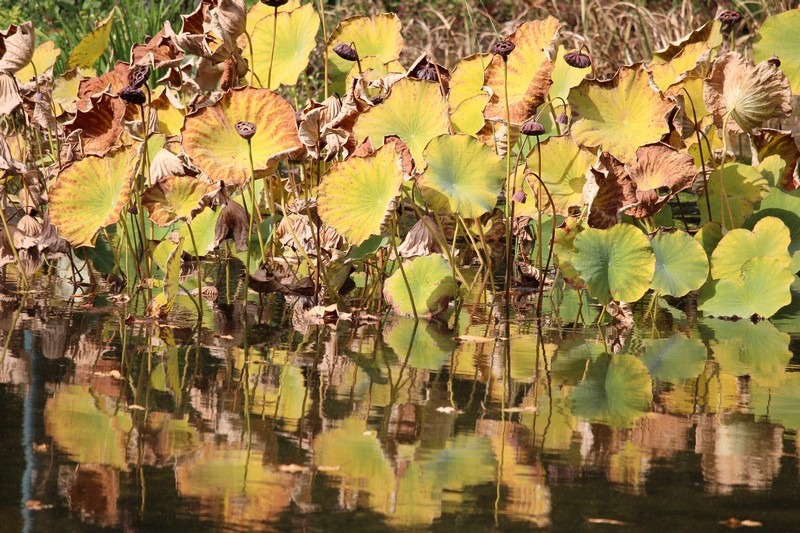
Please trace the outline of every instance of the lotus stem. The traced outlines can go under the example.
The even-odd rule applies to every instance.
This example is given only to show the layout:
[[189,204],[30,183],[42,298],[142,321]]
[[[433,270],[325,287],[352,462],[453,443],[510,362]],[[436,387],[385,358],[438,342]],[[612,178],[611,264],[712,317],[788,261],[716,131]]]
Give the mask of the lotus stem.
[[[198,292],[198,296],[201,300],[203,296],[202,293],[202,273],[200,256],[200,252],[197,246],[191,225],[191,224],[188,220],[186,222],[191,242],[195,252],[197,260],[197,272]],[[202,324],[203,313],[201,304],[197,306],[198,312],[198,322]]]
[[19,273],[20,273],[23,289],[27,291],[30,286],[29,281],[22,265],[18,251],[13,241],[13,239],[9,231],[9,227],[5,216],[4,209],[0,205],[0,220],[2,220],[3,227],[7,241],[14,257]]
[[[555,242],[556,230],[556,207],[550,192],[546,185],[538,174],[532,172],[532,174],[539,182],[540,186],[540,190],[544,190],[552,207],[553,211],[552,215],[553,219],[551,238],[551,243],[544,269],[540,273],[540,277],[539,292],[537,304],[537,316],[541,316],[542,300],[543,302],[544,285],[543,281],[546,271],[549,270],[553,254],[553,247]],[[542,230],[540,226],[539,231],[539,239],[541,240]],[[530,182],[528,182],[530,187]]]
[[414,300],[411,288],[409,284],[408,279],[403,266],[402,258],[398,251],[397,244],[395,239],[399,237],[397,233],[396,214],[395,214],[390,218],[391,230],[390,240],[395,256],[395,260],[397,263],[406,287],[411,305],[414,318],[418,320],[419,318],[416,306]]
[[703,152],[700,130],[699,131],[696,109],[695,105],[691,96],[684,86],[682,90],[686,95],[691,106],[693,117],[693,125],[697,140],[701,165],[705,196],[706,205],[709,215],[709,222],[713,221],[707,182],[708,177],[705,164],[705,159]]
[[510,292],[511,280],[509,276],[511,269],[507,264],[512,260],[509,256],[511,245],[511,206],[513,191],[510,190],[509,186],[511,178],[511,151],[512,153],[511,138],[510,108],[508,92],[508,74],[507,59],[503,56],[504,76],[504,97],[506,120],[506,177],[504,213],[506,220],[506,247],[507,251],[506,260],[507,265],[506,272],[505,286],[506,304],[510,303]]
[[329,78],[328,65],[328,45],[327,47],[328,37],[324,5],[322,0],[318,0],[319,10],[319,15],[321,20],[321,24],[323,36],[323,43],[326,43],[323,47],[324,65],[323,64],[324,74],[324,96],[327,100],[329,93],[329,83],[328,76]]
[[[727,207],[728,214],[730,219],[731,225],[730,229],[735,229],[735,222],[725,189],[724,180],[724,170],[728,152],[728,147],[729,141],[727,133],[727,125],[730,118],[731,112],[728,112],[725,116],[723,121],[722,138],[723,144],[722,157],[719,170],[720,172],[720,191],[721,195],[720,199],[721,219],[723,228],[724,226],[724,207]],[[708,195],[708,191],[706,191],[706,195]]]
[[255,72],[254,64],[254,54],[252,41],[249,32],[245,31],[244,33],[247,39],[250,59],[250,63],[249,67],[250,71],[250,86],[254,86],[253,82],[254,78],[259,83],[259,87],[263,87],[263,84],[258,76]]
[[267,88],[271,90],[271,79],[273,66],[275,47],[276,42],[277,28],[278,7],[277,4],[274,8],[274,12],[273,29],[271,50],[270,57],[270,62],[268,72],[268,77]]

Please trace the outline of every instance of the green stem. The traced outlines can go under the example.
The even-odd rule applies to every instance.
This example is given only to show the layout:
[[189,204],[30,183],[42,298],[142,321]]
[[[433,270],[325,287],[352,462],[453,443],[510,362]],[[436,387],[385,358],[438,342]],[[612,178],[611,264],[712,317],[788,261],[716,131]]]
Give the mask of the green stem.
[[278,8],[277,5],[274,9],[273,32],[269,67],[268,74],[268,79],[267,88],[271,89],[271,78],[273,66],[275,47],[276,38],[277,30],[277,24]]
[[[200,253],[197,247],[191,224],[187,220],[187,226],[189,233],[191,242],[195,252],[197,260],[197,271],[198,293],[198,297],[202,299],[202,273],[201,268]],[[202,305],[198,305],[198,321],[202,324],[203,313],[202,310]]]
[[399,253],[397,247],[396,240],[398,237],[397,232],[396,215],[393,215],[390,219],[392,236],[391,234],[390,239],[397,263],[406,287],[411,305],[414,318],[418,320],[419,317],[410,286],[403,265],[402,258]]

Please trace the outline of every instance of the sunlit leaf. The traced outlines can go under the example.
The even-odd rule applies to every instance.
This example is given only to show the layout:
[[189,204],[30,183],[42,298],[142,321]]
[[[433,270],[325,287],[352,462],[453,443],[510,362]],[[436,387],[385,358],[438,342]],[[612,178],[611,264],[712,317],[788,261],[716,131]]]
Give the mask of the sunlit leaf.
[[491,59],[488,54],[476,54],[460,60],[453,71],[449,83],[448,103],[451,121],[455,131],[475,135],[483,126],[485,122],[483,112],[489,99],[489,94],[483,90],[484,82],[484,71]]
[[187,116],[182,131],[182,146],[192,161],[214,181],[224,181],[226,185],[242,185],[252,176],[248,155],[248,143],[236,132],[235,123],[242,121],[250,121],[256,125],[256,132],[251,140],[253,164],[256,172],[266,170],[293,151],[302,146],[298,137],[294,111],[289,103],[271,90],[246,87],[229,91],[214,106],[202,108],[197,112]]
[[457,287],[452,270],[445,258],[440,255],[429,255],[431,256],[417,257],[404,263],[404,271],[409,283],[407,288],[400,268],[386,280],[384,288],[384,295],[398,314],[407,315],[413,315],[412,299],[417,312],[421,316],[427,316],[441,312],[456,295]]
[[111,34],[114,9],[107,17],[98,23],[95,30],[84,37],[72,51],[67,61],[67,69],[76,68],[92,68],[97,60],[103,55],[107,48]]
[[29,21],[19,25],[13,24],[9,25],[8,29],[4,31],[0,31],[0,71],[10,73],[14,73],[25,67],[30,62],[35,50],[35,35],[33,23]]
[[156,185],[147,189],[142,196],[142,202],[148,210],[151,221],[163,227],[168,226],[179,220],[190,220],[202,210],[206,204],[208,195],[217,190],[215,186],[203,182],[196,178],[185,176],[171,176],[162,180]]
[[767,217],[773,217],[781,220],[789,230],[791,240],[787,248],[792,257],[790,270],[795,273],[800,271],[800,191],[794,191],[788,192],[778,188],[772,187],[768,195],[760,202],[758,207],[753,214],[744,222],[743,227],[747,229],[753,229],[759,221]]
[[730,229],[741,227],[745,219],[753,213],[755,204],[764,198],[769,193],[769,184],[756,169],[751,166],[737,163],[725,164],[724,169],[714,170],[708,178],[707,190],[700,193],[697,203],[701,213],[701,224],[705,224],[710,219],[705,197],[706,193],[709,198],[713,220]]
[[195,257],[203,257],[210,251],[215,239],[215,227],[222,210],[205,209],[191,221],[191,228],[197,248],[195,251],[188,225],[181,226],[179,230],[179,234],[184,240],[184,246],[185,252]]
[[711,257],[711,274],[714,279],[735,279],[741,277],[744,268],[749,260],[759,257],[767,257],[777,259],[785,268],[790,265],[791,258],[788,251],[791,239],[789,230],[780,219],[773,217],[765,217],[757,222],[752,231],[745,229],[737,229],[729,231],[718,244]]
[[[549,95],[550,99],[561,98],[566,101],[572,88],[577,87],[584,79],[587,75],[591,74],[591,67],[579,68],[574,67],[566,63],[564,56],[567,51],[563,46],[559,46],[554,64],[554,68],[551,76],[552,84],[549,90]],[[554,101],[555,114],[568,111],[563,108],[563,102]]]
[[655,271],[651,284],[651,288],[660,294],[681,297],[690,291],[699,289],[707,279],[709,267],[708,259],[702,246],[688,234],[682,231],[668,232],[661,231],[651,241],[655,257]]
[[46,74],[52,69],[61,53],[61,49],[56,47],[54,41],[45,41],[36,48],[31,59],[30,63],[15,73],[15,77],[23,84],[31,80],[37,75],[41,76]]
[[166,259],[165,270],[162,292],[157,295],[149,302],[146,312],[147,316],[160,319],[166,319],[172,310],[179,292],[181,256],[183,249],[183,239],[179,239]]
[[649,62],[648,67],[652,74],[654,82],[660,90],[666,91],[669,86],[681,80],[700,63],[709,63],[711,51],[722,44],[721,22],[717,20],[712,20],[677,41],[671,43],[665,48],[654,53],[653,59]]
[[788,77],[793,94],[800,94],[800,36],[796,30],[800,21],[800,11],[792,9],[781,13],[773,14],[765,19],[755,37],[753,45],[753,59],[757,62],[763,62],[775,55],[781,60],[780,70]]
[[652,377],[661,380],[678,384],[681,380],[695,377],[702,373],[707,358],[705,345],[697,339],[685,337],[682,333],[676,333],[665,339],[656,339],[648,343],[645,353],[642,357],[642,361],[647,366]]

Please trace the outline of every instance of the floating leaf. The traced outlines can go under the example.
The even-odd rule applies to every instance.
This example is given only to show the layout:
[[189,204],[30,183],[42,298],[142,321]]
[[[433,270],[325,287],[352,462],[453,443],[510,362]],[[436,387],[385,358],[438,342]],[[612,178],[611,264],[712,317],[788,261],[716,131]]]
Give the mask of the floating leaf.
[[667,232],[661,231],[651,241],[655,257],[655,271],[650,287],[659,294],[680,297],[686,294],[690,291],[699,289],[706,281],[709,269],[708,257],[699,242],[683,231]]
[[682,333],[676,333],[667,339],[656,339],[650,342],[646,349],[645,353],[641,358],[653,378],[673,383],[678,383],[683,380],[698,376],[702,373],[706,362],[706,346],[697,339],[685,337]]
[[204,208],[210,194],[219,188],[203,182],[196,178],[185,176],[169,176],[144,192],[141,200],[149,212],[150,219],[160,226],[165,227],[170,225],[179,220],[190,220]]
[[243,120],[252,121],[256,126],[256,132],[251,141],[253,162],[256,173],[264,171],[294,150],[302,146],[298,137],[294,111],[289,103],[271,90],[246,87],[229,91],[214,106],[201,108],[197,113],[187,116],[182,131],[182,146],[193,162],[214,181],[224,181],[226,185],[243,185],[251,176],[247,141],[236,132],[235,124]]
[[791,302],[790,287],[796,277],[786,266],[786,261],[772,257],[757,257],[748,261],[741,270],[741,276],[737,278],[726,278],[713,282],[701,292],[701,300],[697,306],[705,314],[715,316],[744,318],[754,315],[767,318],[773,315],[781,308]]
[[507,59],[507,80],[506,76],[506,65],[500,55],[495,55],[486,71],[484,84],[492,90],[492,96],[485,110],[485,117],[506,120],[506,81],[508,89],[507,97],[510,110],[510,123],[520,124],[535,115],[539,106],[545,101],[552,82],[550,76],[553,69],[552,59],[555,55],[555,43],[560,31],[561,23],[552,16],[542,20],[524,22],[506,39],[517,46]]
[[621,68],[610,81],[587,79],[571,91],[569,101],[573,110],[580,118],[572,125],[571,133],[577,143],[586,146],[599,146],[624,163],[630,163],[635,160],[637,148],[645,144],[659,142],[662,135],[669,132],[667,116],[675,106],[650,85],[648,73],[639,66]]
[[[742,223],[754,210],[755,204],[764,198],[769,193],[769,184],[761,175],[758,170],[748,165],[736,163],[725,164],[723,169],[715,169],[709,177],[707,191],[703,191],[699,194],[697,202],[701,213],[701,223],[705,224],[710,219],[707,206],[704,196],[708,194],[714,221],[720,222],[729,229],[741,227]],[[723,198],[722,191],[723,186],[725,194]]]
[[722,44],[721,22],[713,19],[684,37],[678,41],[672,42],[665,48],[655,52],[653,58],[648,65],[655,83],[661,91],[666,91],[669,86],[682,80],[688,73],[696,68],[699,63],[709,63],[711,51]]
[[67,61],[67,69],[78,68],[92,68],[96,62],[104,53],[108,45],[112,28],[112,21],[114,14],[114,10],[112,10],[107,17],[98,23],[95,30],[84,37],[72,51]]
[[332,226],[353,245],[357,246],[374,234],[379,234],[390,215],[403,182],[403,174],[399,161],[399,157],[392,144],[381,147],[370,157],[352,157],[336,164],[324,175],[319,189],[318,208],[320,216],[326,224]]
[[586,283],[589,294],[603,305],[608,304],[610,300],[629,302],[637,301],[645,294],[649,287],[654,274],[655,262],[653,250],[648,239],[639,229],[627,224],[620,224],[606,230],[590,228],[578,234],[575,238],[571,262]]
[[729,231],[718,244],[711,257],[711,274],[714,279],[734,279],[741,278],[743,270],[748,262],[753,258],[762,257],[775,258],[785,268],[789,266],[791,259],[788,250],[791,240],[790,231],[780,219],[773,217],[765,217],[756,223],[752,231],[745,229],[737,229]]
[[129,202],[135,170],[135,155],[131,149],[117,151],[104,157],[90,156],[79,161],[67,168],[58,176],[49,192],[51,221],[58,229],[59,234],[75,247],[93,245],[95,236],[98,230],[118,221],[120,213],[125,205]]
[[45,41],[36,48],[30,61],[27,65],[15,73],[15,77],[22,83],[30,82],[37,75],[42,76],[50,72],[61,53],[61,49],[56,47],[54,41]]
[[768,60],[774,55],[778,56],[781,62],[780,69],[787,77],[791,85],[792,94],[800,94],[800,36],[797,31],[800,20],[800,10],[792,9],[781,13],[772,15],[766,18],[757,33],[753,45],[753,55],[754,61],[761,62]]
[[[261,3],[257,3],[249,10],[247,28],[252,40],[254,60],[254,71],[265,88],[270,79],[269,89],[276,89],[281,85],[295,85],[299,76],[307,67],[310,53],[316,47],[316,37],[320,24],[320,19],[312,4],[308,3],[290,12],[279,12],[276,22],[274,18],[274,10]],[[277,22],[274,55],[270,78],[270,61],[273,43],[273,26]],[[244,57],[249,57],[249,49],[245,48],[242,53]]]
[[423,316],[428,316],[436,314],[444,310],[449,302],[456,296],[457,286],[450,266],[442,255],[429,255],[431,256],[417,257],[404,263],[404,271],[409,283],[407,288],[400,268],[386,280],[384,288],[384,295],[398,314],[407,315],[413,315],[413,309],[409,293],[409,289],[418,315]]
[[381,105],[371,108],[359,118],[354,127],[354,135],[360,141],[369,137],[375,147],[382,146],[386,136],[397,135],[408,147],[418,167],[422,165],[424,148],[434,137],[449,133],[449,119],[447,103],[442,96],[438,83],[422,80],[405,78],[393,85],[391,92]]
[[459,215],[465,218],[476,218],[492,210],[496,203],[506,177],[506,170],[502,160],[491,148],[472,137],[464,135],[443,135],[433,139],[424,150],[424,159],[427,165],[424,172],[418,179],[418,184],[425,200],[431,208]]

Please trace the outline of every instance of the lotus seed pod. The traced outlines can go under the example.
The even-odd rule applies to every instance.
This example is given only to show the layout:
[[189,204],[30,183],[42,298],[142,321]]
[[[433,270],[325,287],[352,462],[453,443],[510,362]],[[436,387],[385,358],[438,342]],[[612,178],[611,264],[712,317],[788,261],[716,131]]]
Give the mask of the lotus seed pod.
[[138,215],[138,209],[136,205],[135,204],[131,204],[128,208],[127,211],[129,214],[134,215]]
[[425,64],[413,77],[430,81],[437,82],[439,78],[435,66],[431,64]]
[[768,62],[768,63],[778,68],[781,66],[781,62],[778,56],[774,55],[766,61]]
[[735,24],[739,22],[744,16],[740,13],[735,11],[729,10],[725,10],[717,17],[719,21],[725,24]]
[[586,68],[592,65],[591,57],[588,55],[579,51],[572,51],[564,55],[564,61],[569,65],[575,68]]
[[261,2],[262,3],[270,7],[277,8],[282,6],[288,3],[288,0],[260,0]]
[[563,125],[568,125],[569,123],[569,119],[566,113],[563,112],[558,114],[556,118],[556,122]]
[[344,43],[340,43],[334,46],[333,51],[340,57],[345,60],[353,62],[358,60],[358,55],[356,49],[352,46],[348,44]]
[[490,48],[490,53],[501,56],[505,60],[515,48],[515,44],[513,42],[506,40],[500,40],[492,44]]
[[545,133],[545,127],[540,123],[534,120],[528,120],[522,124],[520,128],[520,132],[524,135],[531,136],[537,136],[541,135]]
[[149,78],[150,72],[150,68],[146,65],[137,65],[130,69],[128,73],[128,81],[130,86],[139,89],[146,83]]
[[118,95],[121,99],[130,104],[134,104],[141,105],[146,102],[146,96],[140,89],[133,86],[127,86],[118,93]]
[[520,189],[515,192],[512,197],[512,200],[517,203],[523,204],[527,201],[527,196],[525,192],[524,191]]
[[246,140],[250,140],[254,136],[256,132],[256,126],[254,123],[245,121],[240,121],[235,124],[235,128],[237,132],[242,138]]

